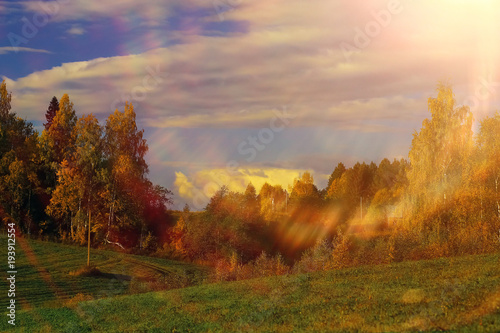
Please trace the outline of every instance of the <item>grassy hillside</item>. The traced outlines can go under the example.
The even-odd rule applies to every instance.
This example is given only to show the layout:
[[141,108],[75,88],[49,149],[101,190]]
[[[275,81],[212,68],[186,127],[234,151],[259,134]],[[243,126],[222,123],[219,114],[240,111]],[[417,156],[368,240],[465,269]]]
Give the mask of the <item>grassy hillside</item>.
[[[400,263],[385,266],[363,267],[301,275],[266,278],[235,282],[205,285],[180,289],[109,298],[70,304],[61,308],[38,308],[18,312],[18,328],[24,332],[49,331],[76,331],[124,332],[147,331],[155,332],[186,331],[279,331],[283,332],[300,331],[363,331],[372,332],[425,330],[484,331],[500,331],[500,255],[496,254]],[[0,324],[0,331],[7,328],[3,320]]]
[[[53,243],[20,239],[18,237],[16,247],[16,265],[17,269],[16,296],[18,309],[27,309],[44,306],[57,307],[65,304],[75,298],[102,298],[125,294],[131,294],[154,290],[188,285],[201,282],[206,272],[205,268],[180,262],[148,257],[123,254],[111,251],[97,250],[91,249],[91,263],[95,265],[104,273],[100,276],[94,277],[77,276],[70,274],[86,264],[87,248]],[[8,290],[6,279],[0,279],[0,290]],[[1,236],[2,243],[7,244],[5,236]]]

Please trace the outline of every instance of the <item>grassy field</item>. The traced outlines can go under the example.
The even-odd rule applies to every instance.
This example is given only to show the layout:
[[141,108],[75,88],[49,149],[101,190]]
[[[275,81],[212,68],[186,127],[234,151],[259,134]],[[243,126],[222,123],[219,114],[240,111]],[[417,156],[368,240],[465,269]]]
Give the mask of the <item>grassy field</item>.
[[[500,254],[451,258],[369,267],[361,267],[342,270],[203,285],[180,289],[131,295],[107,295],[111,297],[79,302],[75,299],[62,306],[43,302],[44,297],[53,298],[50,287],[33,277],[37,272],[27,266],[18,276],[31,276],[30,281],[19,295],[37,306],[17,312],[17,330],[27,332],[82,332],[89,331],[112,332],[246,331],[362,331],[373,332],[425,330],[434,331],[448,330],[460,332],[477,331],[500,332]],[[89,293],[93,295],[112,281],[122,283],[128,280],[92,278],[78,282],[68,276],[72,254],[75,248],[58,245],[58,256],[54,257],[50,248],[46,243],[32,242],[40,261],[50,273],[57,285],[68,293]],[[111,271],[119,265],[117,254],[94,251],[94,261],[100,261]],[[147,258],[148,263],[174,270],[190,268],[182,264]],[[121,259],[121,267],[133,270],[134,262]],[[7,330],[8,326],[5,319],[0,322],[0,331]],[[121,294],[131,293],[124,288]],[[132,261],[144,259],[133,257]]]
[[[91,249],[91,263],[97,266],[104,274],[97,277],[74,276],[69,274],[86,264],[87,248],[46,242],[18,239],[16,246],[16,260],[17,274],[16,289],[17,309],[29,309],[41,307],[57,307],[80,298],[102,298],[125,294],[132,294],[164,288],[169,288],[191,284],[200,283],[208,271],[205,268],[180,262],[148,257],[122,254],[117,252]],[[8,290],[6,279],[0,279],[0,290]],[[5,236],[1,236],[2,243],[7,244]]]

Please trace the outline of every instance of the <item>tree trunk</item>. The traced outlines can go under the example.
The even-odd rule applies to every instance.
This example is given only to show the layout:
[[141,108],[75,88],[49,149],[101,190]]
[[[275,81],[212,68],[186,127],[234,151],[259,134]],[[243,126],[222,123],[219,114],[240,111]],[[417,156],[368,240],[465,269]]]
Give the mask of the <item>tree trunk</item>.
[[106,240],[108,240],[110,232],[111,224],[114,219],[114,203],[116,196],[115,190],[114,188],[114,184],[113,182],[112,195],[112,202],[111,202],[107,229]]
[[87,266],[90,266],[90,243],[91,225],[91,211],[89,206],[88,217],[89,215],[88,228],[88,251]]
[[114,184],[113,182],[112,197],[112,203],[111,201],[109,216],[108,221],[107,232],[104,241],[109,244],[115,245],[119,247],[124,250],[125,250],[124,246],[122,245],[118,242],[113,242],[109,240],[109,238],[112,220],[113,222],[115,218],[114,211],[114,204],[116,196],[116,193],[114,188]]
[[31,211],[31,187],[29,190],[28,211],[28,215],[27,213],[28,221],[28,228],[27,226],[28,236],[29,236],[31,232]]

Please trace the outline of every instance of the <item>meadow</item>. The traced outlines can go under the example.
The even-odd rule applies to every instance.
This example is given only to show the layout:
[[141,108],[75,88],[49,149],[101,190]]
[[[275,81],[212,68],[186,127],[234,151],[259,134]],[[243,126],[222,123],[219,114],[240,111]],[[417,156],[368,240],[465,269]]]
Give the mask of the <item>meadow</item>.
[[[167,260],[121,254],[109,251],[93,250],[91,260],[103,272],[110,275],[95,277],[73,276],[69,274],[75,267],[85,263],[85,248],[37,241],[27,241],[36,256],[37,267],[32,256],[19,245],[18,256],[18,299],[21,305],[16,314],[17,332],[145,332],[266,331],[290,332],[295,331],[358,331],[375,332],[398,331],[453,331],[457,332],[498,331],[500,327],[500,254],[478,255],[406,262],[374,266],[366,266],[297,275],[289,275],[230,282],[207,284],[170,290],[143,292],[154,289],[153,277],[158,282],[165,272],[165,281],[174,280],[197,277],[201,280],[206,271],[202,267]],[[0,324],[0,332],[10,328],[5,319]],[[5,282],[0,280],[0,288],[6,288]]]
[[[90,258],[91,264],[97,266],[102,273],[97,276],[80,276],[76,274],[78,270],[86,265],[87,248],[70,245],[17,238],[16,255],[17,278],[16,285],[17,309],[29,309],[41,307],[55,307],[63,305],[75,299],[98,298],[137,293],[158,289],[166,289],[201,283],[208,270],[200,266],[158,258],[126,254],[113,251],[92,249]],[[0,290],[7,290],[7,280],[0,280]],[[6,242],[5,236],[0,236],[1,240]]]

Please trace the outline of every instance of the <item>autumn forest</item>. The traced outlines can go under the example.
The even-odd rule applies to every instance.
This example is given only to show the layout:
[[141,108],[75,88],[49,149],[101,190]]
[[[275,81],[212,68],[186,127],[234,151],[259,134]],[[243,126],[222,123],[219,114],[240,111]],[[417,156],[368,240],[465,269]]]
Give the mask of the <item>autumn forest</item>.
[[89,237],[92,248],[111,248],[116,250],[215,265],[214,280],[237,280],[257,276],[309,271],[468,254],[488,253],[498,249],[500,224],[500,114],[480,120],[479,132],[473,133],[473,117],[468,106],[457,105],[451,86],[439,83],[435,96],[428,99],[429,116],[414,135],[407,159],[346,165],[341,162],[333,168],[326,189],[317,189],[312,174],[306,171],[287,188],[266,184],[258,191],[250,182],[244,193],[236,193],[223,186],[213,196],[203,211],[191,211],[188,205],[181,211],[171,211],[171,191],[148,180],[148,165],[145,157],[148,147],[143,130],[137,129],[135,109],[131,103],[109,115],[104,126],[92,114],[79,116],[68,95],[48,101],[42,133],[35,131],[32,124],[18,117],[4,80],[0,90],[0,209],[3,226],[15,221],[20,233],[28,237],[86,246]]

